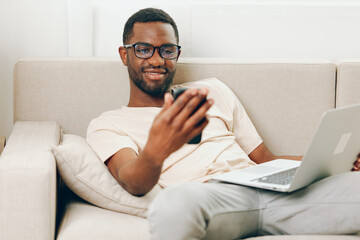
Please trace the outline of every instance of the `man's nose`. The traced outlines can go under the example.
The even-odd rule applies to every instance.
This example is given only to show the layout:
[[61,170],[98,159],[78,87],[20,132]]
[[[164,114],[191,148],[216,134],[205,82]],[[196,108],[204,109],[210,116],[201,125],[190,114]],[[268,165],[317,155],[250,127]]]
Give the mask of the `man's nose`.
[[153,66],[160,66],[164,65],[165,60],[162,58],[159,52],[160,51],[159,49],[155,49],[154,53],[152,57],[148,59],[148,63],[152,65]]

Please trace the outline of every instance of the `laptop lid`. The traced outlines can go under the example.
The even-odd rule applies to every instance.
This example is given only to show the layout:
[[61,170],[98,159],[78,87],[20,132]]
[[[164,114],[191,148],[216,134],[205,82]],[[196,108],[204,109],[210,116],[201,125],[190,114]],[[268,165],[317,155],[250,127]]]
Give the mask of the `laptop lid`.
[[292,191],[308,185],[317,180],[336,174],[350,171],[360,151],[360,104],[353,105],[330,110],[325,112],[318,128],[303,158],[303,160],[294,178],[289,190]]
[[[306,186],[318,180],[328,176],[344,172],[350,171],[360,151],[360,104],[355,105],[329,110],[324,113],[318,128],[304,156],[300,166],[297,171],[290,185],[280,185],[259,183],[253,180],[262,176],[255,174],[252,175],[248,172],[255,172],[254,169],[246,169],[218,175],[213,179],[250,186],[285,192],[290,192]],[[282,169],[288,169],[297,165],[293,160],[279,160],[277,161],[271,161],[264,164],[260,164],[251,168],[279,168],[276,172]]]

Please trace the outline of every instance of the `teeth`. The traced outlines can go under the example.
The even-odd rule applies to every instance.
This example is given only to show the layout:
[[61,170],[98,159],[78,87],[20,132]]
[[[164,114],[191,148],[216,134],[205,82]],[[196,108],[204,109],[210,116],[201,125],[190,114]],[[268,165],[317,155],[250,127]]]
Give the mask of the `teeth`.
[[153,75],[158,75],[162,73],[157,73],[149,72],[145,72],[148,74]]

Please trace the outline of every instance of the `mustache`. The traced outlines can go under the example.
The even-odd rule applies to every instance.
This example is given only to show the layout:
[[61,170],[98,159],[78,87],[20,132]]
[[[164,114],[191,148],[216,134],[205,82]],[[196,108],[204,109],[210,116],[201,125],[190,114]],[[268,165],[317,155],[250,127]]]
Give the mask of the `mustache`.
[[162,70],[166,72],[168,72],[168,69],[166,67],[162,66],[156,66],[158,67],[151,66],[147,66],[145,67],[141,67],[141,71],[143,72],[147,70],[154,69],[158,69]]

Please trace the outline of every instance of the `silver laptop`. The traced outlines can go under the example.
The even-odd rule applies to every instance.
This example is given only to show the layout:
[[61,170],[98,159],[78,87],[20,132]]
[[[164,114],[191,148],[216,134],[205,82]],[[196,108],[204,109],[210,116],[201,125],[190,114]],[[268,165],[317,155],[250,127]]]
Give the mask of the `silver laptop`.
[[323,178],[336,174],[350,171],[360,151],[360,104],[349,106],[330,110],[324,113],[321,122],[304,156],[302,161],[279,159],[244,169],[221,174],[213,177],[215,180],[277,191],[284,192],[291,192],[307,186],[312,183]]

